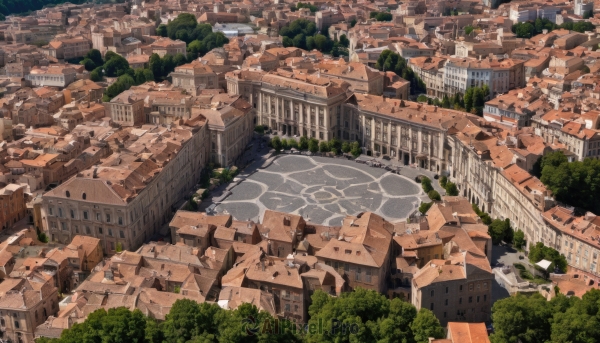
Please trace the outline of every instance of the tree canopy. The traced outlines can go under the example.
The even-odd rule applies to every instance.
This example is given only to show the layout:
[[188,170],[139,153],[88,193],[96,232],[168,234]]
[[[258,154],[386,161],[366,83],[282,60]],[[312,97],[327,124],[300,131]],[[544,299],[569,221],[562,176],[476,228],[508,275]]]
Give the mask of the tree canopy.
[[318,342],[381,342],[426,343],[429,337],[444,338],[444,331],[436,317],[428,309],[421,309],[418,313],[415,307],[409,303],[398,299],[390,300],[375,291],[358,288],[354,291],[345,293],[338,297],[332,297],[322,291],[316,291],[313,295],[308,311],[310,318],[307,327],[297,327],[293,322],[279,321],[276,325],[275,318],[268,313],[259,310],[252,304],[243,304],[234,310],[222,310],[217,304],[201,303],[185,299],[176,301],[163,322],[159,322],[142,314],[139,310],[131,311],[123,307],[109,310],[100,309],[90,314],[83,323],[75,323],[71,329],[64,330],[59,339],[40,338],[35,342],[42,343],[208,343],[214,342],[231,343],[244,343],[267,342],[271,343]]
[[492,318],[495,332],[490,336],[491,343],[515,343],[519,342],[526,343],[560,343],[564,342],[579,343],[590,343],[600,341],[600,290],[592,289],[580,298],[576,297],[567,297],[561,294],[549,301],[538,293],[529,296],[519,295],[496,301],[492,309]]
[[514,24],[512,27],[512,32],[516,34],[518,38],[530,38],[536,35],[543,33],[543,30],[551,31],[560,28],[574,31],[582,33],[588,31],[595,31],[595,25],[589,21],[567,22],[560,25],[557,25],[546,18],[538,18],[534,21],[522,22]]
[[279,33],[282,37],[282,42],[285,47],[295,47],[307,50],[311,50],[315,49],[324,53],[332,54],[334,57],[338,57],[342,55],[348,56],[347,45],[349,42],[346,36],[342,36],[345,38],[342,43],[342,37],[340,37],[340,41],[334,41],[329,38],[327,30],[324,28],[320,34],[315,23],[316,22],[305,19],[297,19],[281,29]]
[[383,71],[392,71],[404,79],[410,82],[410,86],[411,94],[415,95],[426,92],[426,87],[423,81],[413,71],[407,64],[405,59],[397,53],[390,50],[384,50],[380,55],[375,66],[376,69]]
[[569,162],[563,152],[557,151],[545,155],[540,162],[541,174],[540,180],[553,194],[558,201],[589,211],[596,213],[600,213],[600,202],[597,201],[597,196],[600,191],[600,160],[587,158],[582,161]]
[[529,255],[528,256],[531,263],[536,263],[544,259],[552,262],[552,263],[548,271],[553,272],[555,267],[564,273],[567,269],[567,263],[566,258],[562,255],[556,250],[550,247],[545,246],[541,241],[530,247]]
[[374,12],[370,12],[370,17],[371,19],[375,19],[378,21],[390,21],[393,19],[393,15],[391,13],[387,12],[380,12],[372,11]]

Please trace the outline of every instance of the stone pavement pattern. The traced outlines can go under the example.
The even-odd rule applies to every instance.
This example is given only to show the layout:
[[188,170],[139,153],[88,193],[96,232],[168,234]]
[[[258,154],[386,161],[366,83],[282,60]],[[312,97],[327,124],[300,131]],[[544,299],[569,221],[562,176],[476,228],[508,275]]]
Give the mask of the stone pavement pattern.
[[232,194],[216,207],[216,211],[221,213],[226,212],[238,220],[260,220],[266,209],[302,215],[306,220],[316,224],[331,225],[340,225],[345,215],[355,215],[360,212],[371,211],[393,221],[406,218],[417,209],[420,202],[419,198],[423,195],[420,185],[406,177],[391,173],[383,169],[371,167],[348,160],[294,155],[278,157],[270,166],[260,169],[231,190]]

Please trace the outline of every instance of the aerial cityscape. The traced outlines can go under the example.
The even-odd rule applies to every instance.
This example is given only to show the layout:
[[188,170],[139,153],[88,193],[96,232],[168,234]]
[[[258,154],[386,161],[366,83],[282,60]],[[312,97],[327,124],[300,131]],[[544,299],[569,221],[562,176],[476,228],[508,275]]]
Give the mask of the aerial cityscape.
[[212,342],[599,343],[600,335],[600,0],[448,0],[373,1],[217,0],[73,0],[0,1],[0,343],[207,343]]

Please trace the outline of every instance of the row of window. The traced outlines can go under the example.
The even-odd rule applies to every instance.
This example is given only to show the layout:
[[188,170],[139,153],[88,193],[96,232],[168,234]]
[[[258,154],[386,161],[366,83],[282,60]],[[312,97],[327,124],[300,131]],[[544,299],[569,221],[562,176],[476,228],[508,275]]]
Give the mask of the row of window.
[[[69,209],[70,219],[78,219],[78,212],[73,209]],[[111,223],[113,218],[112,218],[110,213],[105,213],[105,223]],[[57,217],[62,218],[66,217],[64,214],[63,210],[60,206],[57,213]],[[91,220],[88,211],[83,211],[82,216],[84,220]],[[102,221],[102,214],[99,212],[95,212],[96,221]],[[122,216],[118,216],[116,222],[119,225],[123,225],[124,221]],[[49,206],[48,211],[50,216],[54,216],[54,208]]]

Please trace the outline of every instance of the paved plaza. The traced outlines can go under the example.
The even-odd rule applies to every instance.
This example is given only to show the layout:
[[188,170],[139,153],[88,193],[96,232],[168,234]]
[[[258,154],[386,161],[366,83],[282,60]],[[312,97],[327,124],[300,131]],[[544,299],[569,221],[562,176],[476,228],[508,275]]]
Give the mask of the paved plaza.
[[372,211],[392,221],[403,219],[407,217],[419,207],[420,199],[424,195],[419,185],[407,177],[388,172],[384,169],[372,167],[349,160],[295,155],[285,155],[276,159],[267,167],[256,171],[232,189],[231,194],[216,207],[216,212],[231,214],[236,220],[260,220],[266,209],[302,215],[306,220],[316,224],[331,225],[340,225],[343,218],[347,215],[354,215],[366,211]]

